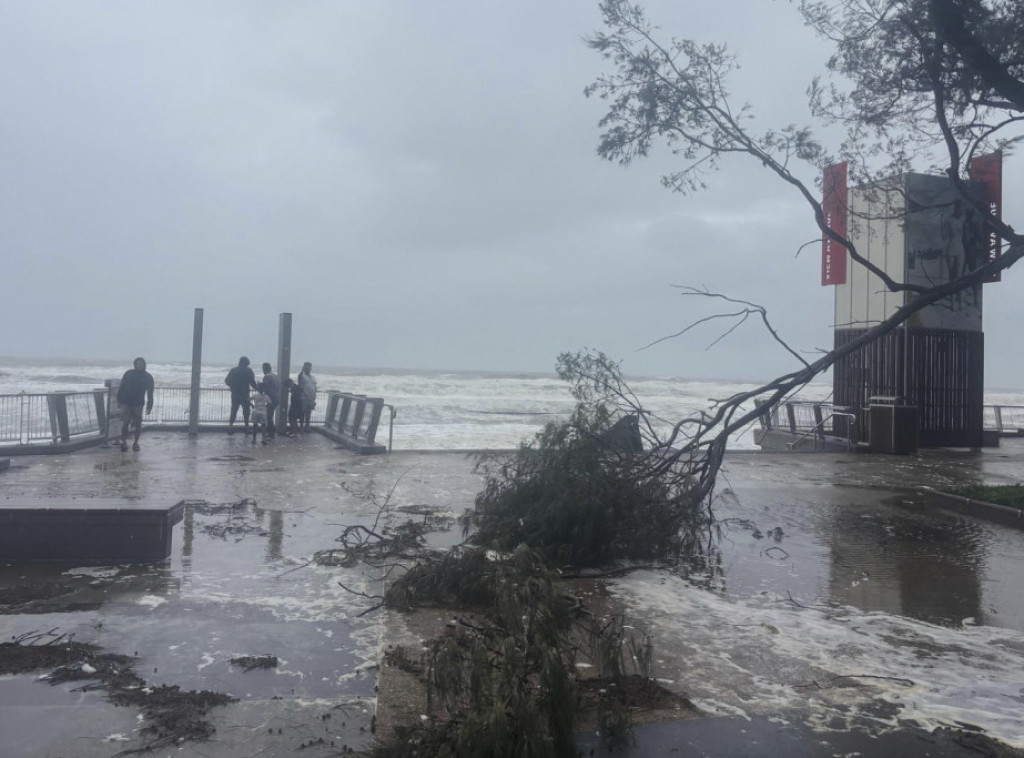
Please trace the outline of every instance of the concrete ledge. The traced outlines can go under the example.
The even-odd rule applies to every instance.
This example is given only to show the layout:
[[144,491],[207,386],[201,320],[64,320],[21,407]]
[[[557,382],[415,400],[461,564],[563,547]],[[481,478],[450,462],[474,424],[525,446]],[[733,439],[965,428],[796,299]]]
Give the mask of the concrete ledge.
[[70,453],[83,449],[100,445],[106,442],[106,438],[98,435],[91,435],[66,442],[51,444],[44,443],[20,445],[0,445],[0,456],[49,455],[54,455]]
[[311,425],[310,429],[315,431],[333,441],[338,443],[351,450],[361,455],[371,455],[388,453],[387,447],[378,443],[372,443],[345,435],[336,432],[321,426],[313,427]]
[[0,501],[0,561],[41,560],[62,560],[112,562],[141,562],[163,560],[170,555],[173,526],[183,519],[184,502],[169,506],[118,499],[103,498],[67,499],[19,498]]
[[1015,508],[980,500],[976,500],[965,497],[939,491],[927,486],[918,486],[916,490],[926,495],[933,504],[942,508],[964,514],[1019,528],[1024,528],[1024,511]]

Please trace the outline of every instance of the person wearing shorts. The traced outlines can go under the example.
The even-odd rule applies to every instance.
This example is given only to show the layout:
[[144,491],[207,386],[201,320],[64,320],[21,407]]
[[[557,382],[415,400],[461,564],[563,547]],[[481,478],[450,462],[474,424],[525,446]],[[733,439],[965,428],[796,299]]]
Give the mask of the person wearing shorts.
[[247,356],[241,356],[238,365],[230,370],[226,377],[225,382],[231,390],[231,408],[229,420],[229,434],[233,433],[233,425],[236,419],[239,408],[242,408],[245,434],[248,434],[251,405],[250,396],[250,389],[259,390]]
[[139,451],[144,406],[146,415],[151,413],[154,400],[154,379],[146,370],[146,361],[140,357],[134,360],[132,369],[125,372],[118,387],[117,400],[122,420],[121,451],[127,451],[129,430],[134,430],[133,451]]
[[269,399],[267,395],[260,389],[253,394],[252,401],[252,444],[255,445],[258,434],[262,431],[262,444],[266,445],[268,441],[268,415]]

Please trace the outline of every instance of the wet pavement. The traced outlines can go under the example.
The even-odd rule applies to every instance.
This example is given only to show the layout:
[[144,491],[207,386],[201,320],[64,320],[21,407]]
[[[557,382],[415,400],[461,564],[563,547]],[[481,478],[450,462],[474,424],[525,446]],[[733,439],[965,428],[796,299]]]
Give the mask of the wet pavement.
[[[972,481],[1006,484],[1024,479],[1024,439],[981,453],[933,452],[902,458],[839,454],[729,456],[716,513],[722,527],[710,570],[695,577],[643,571],[609,583],[618,604],[655,637],[656,676],[715,716],[695,724],[644,727],[633,754],[718,755],[977,755],[955,742],[922,740],[934,728],[969,723],[1011,744],[1024,748],[1024,592],[1024,532],[936,510],[915,485],[943,486]],[[359,458],[318,435],[253,448],[244,437],[147,433],[140,454],[97,448],[65,456],[18,458],[0,477],[0,497],[120,497],[190,503],[175,532],[171,559],[148,565],[90,566],[49,563],[0,564],[0,639],[53,628],[111,652],[137,656],[137,672],[149,683],[231,693],[239,701],[213,710],[214,740],[154,752],[179,756],[330,755],[371,744],[377,660],[388,614],[359,615],[375,602],[344,589],[378,595],[380,575],[365,567],[323,567],[308,563],[314,551],[333,547],[345,525],[374,523],[390,491],[390,507],[415,506],[456,514],[471,506],[481,483],[465,454],[421,452]],[[30,675],[0,676],[0,756],[109,756],[141,744],[139,712],[108,704],[99,692],[76,692],[74,682],[51,687]],[[245,672],[230,659],[259,653],[278,656],[278,668]],[[458,530],[439,536],[442,543],[458,539]]]
[[[111,566],[51,563],[0,564],[0,639],[55,629],[110,652],[138,656],[136,671],[151,686],[164,684],[229,693],[239,701],[213,710],[214,739],[152,754],[239,756],[290,754],[300,748],[303,756],[337,755],[343,747],[364,748],[371,742],[381,615],[357,616],[373,603],[340,587],[376,595],[380,577],[361,566],[349,568],[306,565],[314,551],[331,548],[346,524],[374,524],[381,501],[398,481],[392,501],[450,508],[452,503],[470,504],[479,484],[464,457],[415,454],[359,458],[318,435],[253,448],[242,436],[206,435],[193,440],[180,433],[150,433],[138,454],[98,448],[65,456],[16,459],[0,479],[0,500],[25,496],[63,498],[117,497],[187,503],[184,522],[175,527],[171,559],[159,563]],[[100,692],[76,692],[82,681],[49,687],[34,675],[0,676],[0,756],[107,756],[141,745],[139,712],[105,702]],[[244,672],[231,658],[261,654],[278,656],[276,669]]]
[[[656,677],[685,693],[714,718],[702,724],[640,729],[641,755],[673,751],[674,755],[990,755],[962,734],[931,734],[936,729],[978,730],[1017,748],[1024,746],[1024,531],[936,509],[934,501],[916,488],[923,485],[941,489],[968,482],[1017,483],[1024,477],[1024,444],[1016,438],[981,454],[930,451],[904,458],[857,455],[737,455],[727,459],[726,487],[714,507],[722,530],[709,569],[686,578],[677,574],[641,572],[608,583],[622,608],[655,638]],[[733,750],[741,726],[746,739],[766,752]]]

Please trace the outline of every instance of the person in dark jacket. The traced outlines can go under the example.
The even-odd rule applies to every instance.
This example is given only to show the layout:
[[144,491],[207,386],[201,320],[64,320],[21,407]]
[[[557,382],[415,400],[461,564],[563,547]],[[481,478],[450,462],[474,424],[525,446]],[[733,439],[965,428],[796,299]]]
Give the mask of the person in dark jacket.
[[276,425],[275,412],[280,402],[281,396],[281,382],[278,376],[272,370],[272,365],[268,362],[264,362],[262,366],[264,376],[260,384],[264,393],[267,397],[267,430],[271,438],[275,437],[276,429]]
[[285,381],[285,387],[289,390],[290,397],[288,411],[288,419],[289,431],[286,436],[296,436],[300,430],[304,415],[302,400],[302,391],[298,384],[288,378]]
[[134,360],[132,369],[125,372],[118,387],[117,400],[122,420],[121,451],[128,451],[127,441],[130,427],[134,429],[133,451],[140,451],[139,443],[142,427],[143,406],[147,415],[151,413],[154,400],[154,379],[146,370],[146,361],[140,357]]
[[229,434],[233,433],[233,425],[236,419],[239,408],[242,407],[245,433],[248,434],[251,405],[250,394],[250,388],[259,391],[248,357],[242,355],[237,366],[231,369],[225,378],[225,382],[231,390],[231,408],[229,420]]

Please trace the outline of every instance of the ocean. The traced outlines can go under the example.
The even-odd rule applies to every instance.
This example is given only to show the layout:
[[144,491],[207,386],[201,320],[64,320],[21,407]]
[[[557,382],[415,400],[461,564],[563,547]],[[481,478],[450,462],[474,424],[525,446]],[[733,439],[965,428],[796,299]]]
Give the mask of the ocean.
[[[316,366],[314,372],[320,390],[336,390],[379,397],[396,408],[393,433],[394,450],[438,450],[509,449],[534,436],[547,422],[566,417],[575,406],[567,385],[553,374],[334,368]],[[120,363],[97,361],[0,359],[0,395],[60,391],[84,391],[102,387],[105,380],[119,377],[129,367]],[[709,409],[714,402],[757,387],[751,383],[663,377],[627,377],[628,383],[646,409],[671,423]],[[159,387],[188,387],[191,376],[191,363],[153,363],[147,367]],[[221,388],[230,364],[209,363],[202,366],[202,386]],[[986,392],[986,404],[1024,405],[1024,391]],[[831,395],[831,383],[812,383],[799,393],[802,400],[825,400]],[[751,428],[734,435],[733,449],[755,449]],[[386,440],[386,415],[377,439]]]

